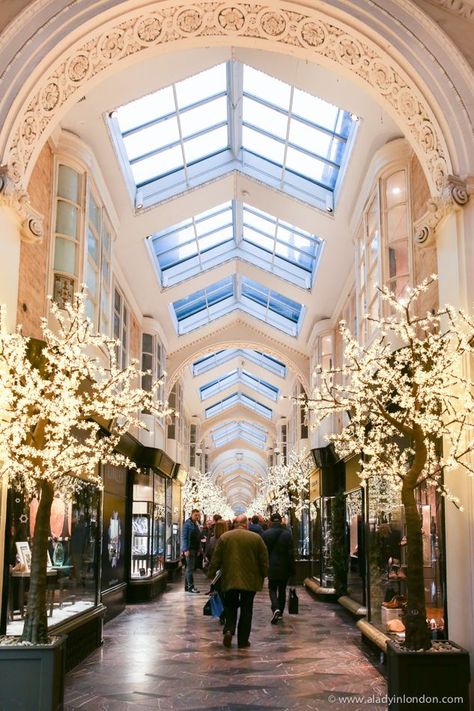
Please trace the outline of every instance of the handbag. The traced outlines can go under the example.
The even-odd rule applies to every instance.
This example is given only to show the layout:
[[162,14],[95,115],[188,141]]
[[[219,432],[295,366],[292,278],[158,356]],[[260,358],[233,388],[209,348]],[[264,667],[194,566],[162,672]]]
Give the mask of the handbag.
[[213,617],[219,618],[224,610],[224,606],[221,598],[218,592],[216,591],[212,593],[209,599],[210,603],[211,613]]
[[203,615],[206,616],[212,616],[211,603],[211,598],[209,597],[205,604],[203,608]]
[[289,588],[288,610],[289,614],[299,614],[299,599],[297,594],[295,588]]

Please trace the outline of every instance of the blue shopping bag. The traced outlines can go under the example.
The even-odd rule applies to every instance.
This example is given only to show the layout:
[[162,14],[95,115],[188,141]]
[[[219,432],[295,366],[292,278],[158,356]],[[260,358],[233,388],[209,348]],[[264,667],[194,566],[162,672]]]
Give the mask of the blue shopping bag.
[[219,618],[223,612],[224,608],[223,603],[220,596],[218,592],[214,591],[210,597],[210,601],[211,613],[213,617]]

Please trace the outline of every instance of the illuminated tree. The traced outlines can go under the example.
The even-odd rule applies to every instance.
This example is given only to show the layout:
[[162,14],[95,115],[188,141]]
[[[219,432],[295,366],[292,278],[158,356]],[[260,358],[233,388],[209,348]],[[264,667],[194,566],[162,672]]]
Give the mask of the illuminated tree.
[[360,453],[360,477],[364,486],[370,480],[370,491],[381,498],[391,491],[394,496],[398,490],[404,507],[407,532],[407,577],[406,646],[410,649],[427,649],[430,645],[430,635],[427,627],[424,591],[421,518],[417,506],[416,491],[425,481],[461,509],[458,499],[451,495],[445,484],[445,473],[462,468],[472,476],[471,454],[474,447],[473,433],[474,415],[473,383],[463,372],[474,349],[474,323],[471,317],[462,311],[446,306],[424,316],[417,314],[417,300],[437,278],[433,276],[408,292],[406,299],[398,299],[386,289],[380,291],[390,316],[373,320],[376,336],[366,348],[355,341],[343,321],[339,326],[345,343],[343,367],[327,371],[317,368],[319,384],[305,405],[311,413],[312,427],[316,427],[332,413],[345,413],[348,422],[341,432],[329,436],[341,457]]
[[10,486],[30,500],[35,495],[40,496],[32,544],[32,554],[27,613],[21,640],[36,643],[46,643],[48,639],[46,601],[47,555],[51,508],[55,494],[69,500],[83,486],[102,486],[98,464],[133,466],[133,462],[115,451],[121,436],[133,427],[143,428],[139,413],[144,410],[161,417],[171,412],[165,403],[157,401],[156,394],[161,382],[154,383],[148,392],[138,387],[142,374],[134,361],[124,370],[118,366],[116,354],[118,345],[114,339],[95,333],[92,324],[85,315],[85,293],[81,292],[62,311],[52,302],[51,314],[56,323],[53,331],[48,327],[46,319],[42,320],[43,341],[33,341],[23,336],[20,331],[10,334],[4,332],[4,313],[0,320],[0,473]]
[[230,506],[222,489],[214,483],[209,473],[203,473],[196,469],[192,469],[189,476],[186,481],[183,492],[183,505],[186,517],[190,514],[193,508],[199,509],[203,513],[208,516],[218,513],[225,519],[232,519],[234,515],[234,511]]

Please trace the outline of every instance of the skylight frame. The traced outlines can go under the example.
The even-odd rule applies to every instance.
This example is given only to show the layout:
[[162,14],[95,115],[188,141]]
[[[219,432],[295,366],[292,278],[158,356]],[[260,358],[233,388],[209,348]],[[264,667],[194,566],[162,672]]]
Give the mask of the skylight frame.
[[238,421],[234,420],[217,426],[212,429],[210,433],[215,447],[220,447],[236,439],[242,439],[256,447],[263,450],[269,433],[261,426],[248,423],[244,421]]
[[270,420],[273,418],[273,410],[243,393],[241,391],[237,391],[215,403],[204,410],[205,419],[209,419],[214,416],[220,414],[236,404],[241,404],[251,410]]
[[209,399],[238,383],[249,388],[274,402],[278,401],[280,392],[278,387],[240,367],[221,375],[214,379],[200,386],[199,391],[201,402]]
[[[165,114],[121,132],[120,126],[120,112],[130,107],[130,103],[108,114],[108,121],[113,140],[135,205],[149,206],[233,171],[240,171],[292,196],[296,197],[319,209],[333,211],[357,127],[357,122],[351,121],[351,113],[339,107],[332,107],[329,103],[288,84],[291,90],[291,101],[287,108],[273,104],[271,100],[258,95],[245,81],[244,68],[265,75],[267,83],[279,81],[264,72],[232,60],[204,70],[171,85],[174,96],[180,86],[207,71],[218,69],[227,76],[225,84],[183,108]],[[192,134],[182,135],[166,144],[136,156],[127,152],[126,140],[134,133],[147,130],[176,116],[179,126],[180,116],[221,99],[226,99],[227,115]],[[213,131],[220,131],[222,135],[208,150],[163,172],[154,171],[142,179],[134,179],[134,166],[173,150],[180,150],[182,159],[186,154],[185,144],[209,134]],[[242,109],[245,101],[249,101],[287,117],[288,129],[284,137],[268,131],[267,126],[243,118]],[[327,109],[333,109],[338,112],[332,128],[311,120],[312,112],[307,115],[293,109],[294,95],[307,95]],[[303,127],[304,131],[311,131],[318,137],[326,136],[330,140],[323,151],[311,151],[306,140],[292,138],[293,125]],[[284,159],[279,163],[268,156],[264,157],[260,149],[263,140],[271,140],[283,146]],[[293,165],[288,162],[298,155],[316,161],[333,173],[327,177],[324,169],[307,175],[300,162]],[[261,138],[252,144],[240,140],[248,131]],[[171,88],[163,87],[157,93]]]
[[251,349],[223,349],[203,356],[195,361],[191,365],[191,369],[193,377],[197,377],[237,357],[248,359],[253,363],[282,378],[286,378],[288,371],[287,366],[272,355]]
[[[232,275],[210,285],[170,304],[170,308],[178,335],[184,335],[238,309],[276,328],[290,336],[297,337],[304,317],[305,307],[284,296],[279,292],[270,289],[242,275]],[[176,310],[192,304],[201,304],[201,309],[191,308],[189,312],[181,317]],[[219,290],[218,286],[222,291],[222,296],[209,304],[209,295]],[[292,319],[283,314],[284,309],[293,314]],[[255,294],[261,294],[260,300],[256,299]],[[249,297],[252,291],[254,298]]]

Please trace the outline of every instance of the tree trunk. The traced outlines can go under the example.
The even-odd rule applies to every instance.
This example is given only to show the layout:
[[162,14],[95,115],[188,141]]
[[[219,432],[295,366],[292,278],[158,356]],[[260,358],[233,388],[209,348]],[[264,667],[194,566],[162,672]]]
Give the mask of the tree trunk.
[[36,518],[34,534],[32,544],[32,555],[27,611],[21,640],[39,644],[48,643],[47,608],[46,604],[47,582],[47,559],[48,539],[50,532],[50,517],[52,504],[54,496],[54,488],[52,482],[42,481],[40,485],[40,498]]
[[402,501],[404,505],[407,534],[407,610],[405,616],[406,637],[405,646],[409,649],[417,650],[422,649],[429,649],[431,645],[431,636],[426,621],[426,612],[424,588],[423,561],[422,536],[422,521],[416,503],[414,489],[405,478],[402,489]]

